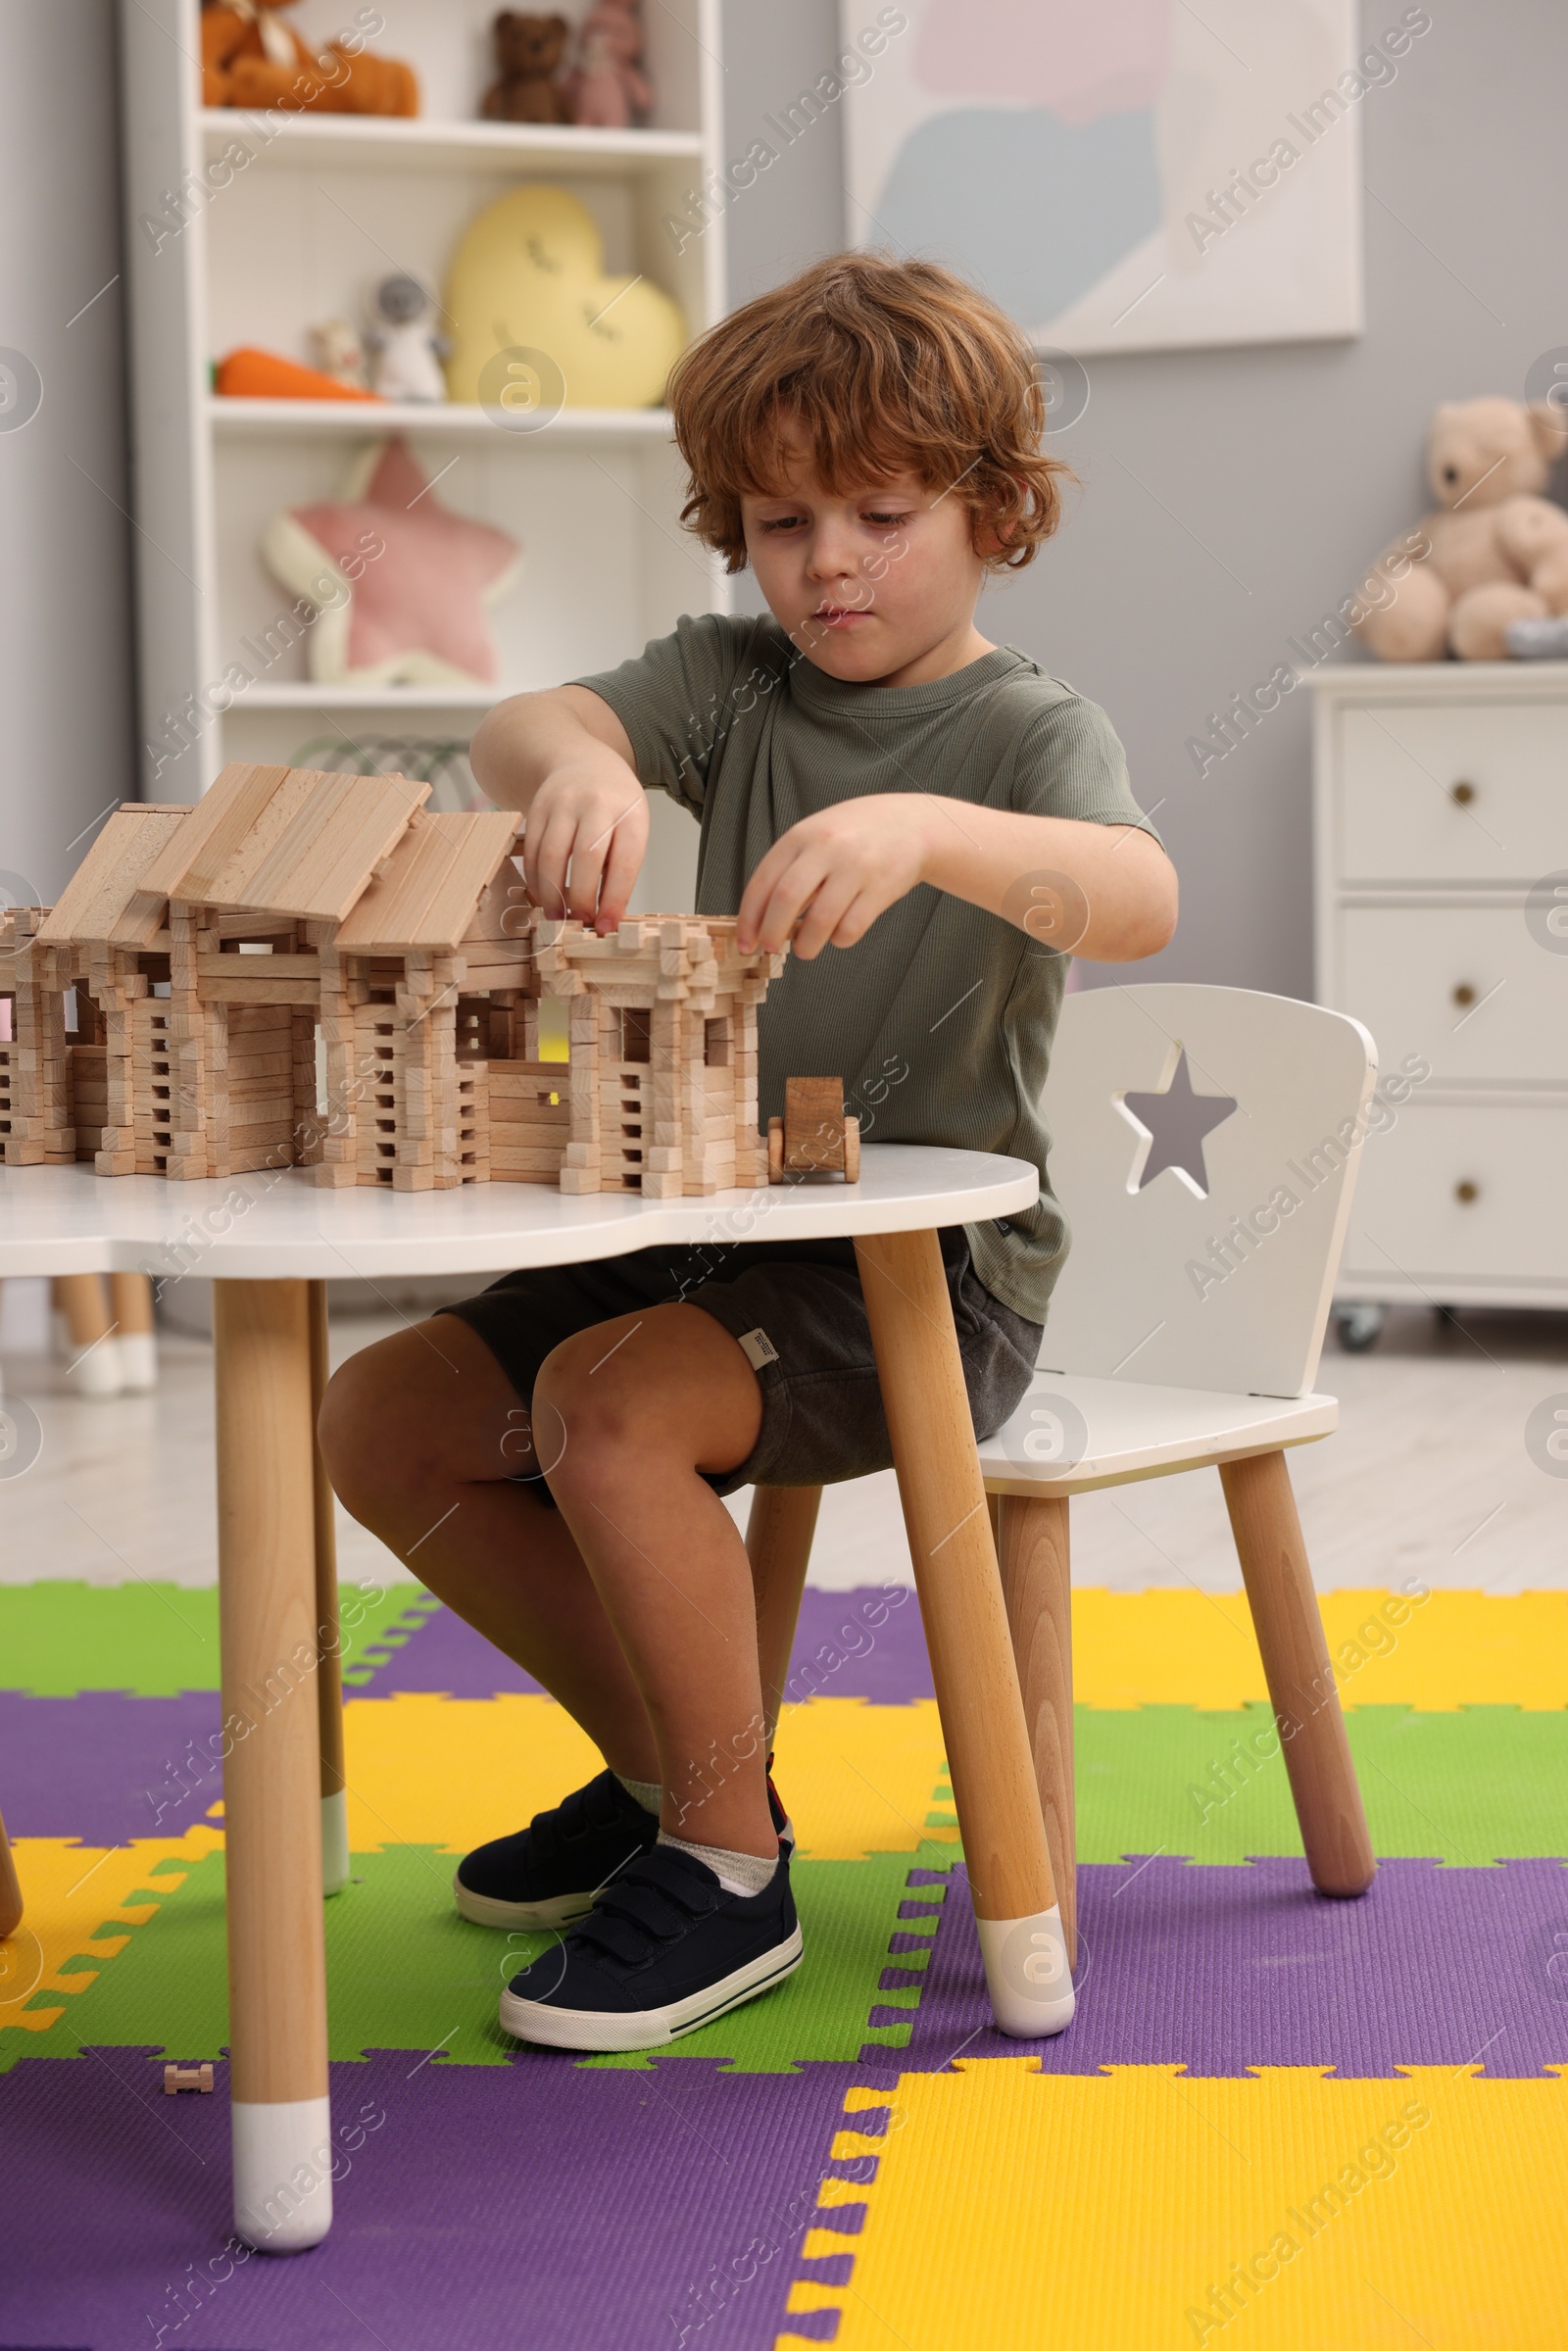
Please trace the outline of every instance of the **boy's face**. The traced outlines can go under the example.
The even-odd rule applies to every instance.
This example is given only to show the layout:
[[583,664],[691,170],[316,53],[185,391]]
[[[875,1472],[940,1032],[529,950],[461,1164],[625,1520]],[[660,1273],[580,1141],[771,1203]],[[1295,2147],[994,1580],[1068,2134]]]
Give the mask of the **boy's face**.
[[749,558],[770,610],[797,646],[819,669],[844,680],[890,685],[922,682],[948,674],[990,649],[974,628],[974,612],[985,571],[972,543],[972,514],[957,497],[923,486],[912,474],[866,485],[856,495],[836,495],[821,485],[808,450],[797,440],[790,449],[785,495],[745,495],[741,511]]

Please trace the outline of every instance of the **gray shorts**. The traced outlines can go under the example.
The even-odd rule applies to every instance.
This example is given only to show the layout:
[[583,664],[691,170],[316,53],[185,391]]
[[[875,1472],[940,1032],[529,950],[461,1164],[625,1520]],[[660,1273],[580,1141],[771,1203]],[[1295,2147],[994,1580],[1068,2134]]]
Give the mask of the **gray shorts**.
[[[738,1468],[707,1481],[722,1495],[748,1485],[808,1486],[838,1483],[888,1468],[892,1455],[853,1242],[831,1239],[810,1243],[662,1247],[606,1260],[514,1272],[468,1300],[442,1310],[463,1318],[487,1345],[521,1400],[530,1404],[535,1376],[554,1347],[580,1331],[650,1305],[687,1301],[713,1316],[741,1342],[756,1370],[762,1396],[762,1421],[755,1450]],[[1010,1416],[1029,1388],[1043,1330],[994,1298],[974,1276],[962,1227],[939,1233],[973,1426],[977,1439],[989,1437]]]

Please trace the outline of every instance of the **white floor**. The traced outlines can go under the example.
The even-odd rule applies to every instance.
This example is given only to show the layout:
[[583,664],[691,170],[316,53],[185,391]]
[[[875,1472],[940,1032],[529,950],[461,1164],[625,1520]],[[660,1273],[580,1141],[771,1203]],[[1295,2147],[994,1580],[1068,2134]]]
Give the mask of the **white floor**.
[[[1352,1357],[1328,1345],[1318,1385],[1341,1396],[1344,1421],[1337,1437],[1295,1452],[1292,1465],[1319,1588],[1380,1586],[1403,1578],[1499,1592],[1568,1585],[1568,1477],[1550,1477],[1525,1451],[1525,1423],[1543,1398],[1568,1391],[1568,1315],[1470,1314],[1452,1326],[1425,1309],[1396,1311],[1376,1351]],[[42,1452],[23,1476],[0,1474],[0,1581],[70,1577],[110,1584],[132,1576],[195,1585],[215,1580],[211,1348],[198,1338],[164,1336],[162,1383],[156,1396],[96,1402],[74,1396],[68,1374],[36,1350],[5,1354],[6,1393],[29,1399],[43,1428]],[[1216,1477],[1204,1472],[1084,1496],[1074,1506],[1074,1579],[1124,1591],[1183,1584],[1223,1592],[1240,1584]],[[891,1473],[827,1491],[813,1557],[812,1582],[828,1590],[911,1577],[893,1478]],[[409,1580],[405,1568],[340,1513],[339,1559],[345,1578]],[[335,1360],[396,1326],[392,1316],[336,1321]],[[5,1335],[38,1341],[13,1309]],[[746,1494],[731,1503],[744,1522]]]

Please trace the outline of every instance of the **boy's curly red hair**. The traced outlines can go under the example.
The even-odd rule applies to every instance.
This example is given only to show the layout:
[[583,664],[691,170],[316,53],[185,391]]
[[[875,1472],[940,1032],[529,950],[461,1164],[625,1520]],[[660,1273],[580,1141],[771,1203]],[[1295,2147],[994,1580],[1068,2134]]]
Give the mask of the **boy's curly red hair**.
[[912,471],[927,488],[955,491],[971,513],[977,547],[982,531],[995,535],[989,567],[1021,569],[1057,525],[1061,510],[1054,477],[1071,469],[1041,451],[1047,409],[1031,347],[1016,324],[975,289],[939,265],[855,252],[831,257],[729,316],[690,346],[675,366],[668,391],[676,440],[692,478],[681,520],[739,572],[747,563],[740,498],[783,492],[785,431],[804,432],[822,483],[838,496]]

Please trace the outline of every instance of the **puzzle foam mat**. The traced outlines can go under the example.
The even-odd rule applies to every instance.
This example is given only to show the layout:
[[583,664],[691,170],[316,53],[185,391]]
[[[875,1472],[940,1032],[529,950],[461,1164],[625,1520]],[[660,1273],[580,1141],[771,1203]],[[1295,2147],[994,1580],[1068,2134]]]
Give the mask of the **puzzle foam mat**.
[[[326,2244],[291,2262],[235,2255],[228,2229],[221,1789],[206,1744],[218,1722],[215,1595],[145,1584],[0,1587],[0,1791],[28,1911],[0,1955],[0,2345],[249,2351],[662,2345],[722,2351],[827,2342],[881,2351],[1155,2351],[1164,2344],[1525,2351],[1568,2341],[1568,2245],[1559,2220],[1568,2145],[1568,1597],[1337,1592],[1323,1604],[1381,1870],[1363,1901],[1327,1903],[1311,1893],[1272,1741],[1260,1665],[1240,1595],[1075,1593],[1081,1940],[1078,2020],[1053,2043],[1012,2044],[992,2029],[915,1603],[900,1593],[807,1594],[777,1769],[802,1840],[794,1875],[808,1960],[779,1990],[657,2055],[585,2060],[516,2047],[495,2024],[499,1986],[540,1939],[492,1935],[456,1918],[448,1890],[456,1855],[524,1818],[595,1768],[585,1740],[532,1682],[414,1588],[348,1595],[347,1731],[354,1883],[326,1907],[338,2218]],[[163,2096],[164,2059],[215,2060],[215,2095]]]

